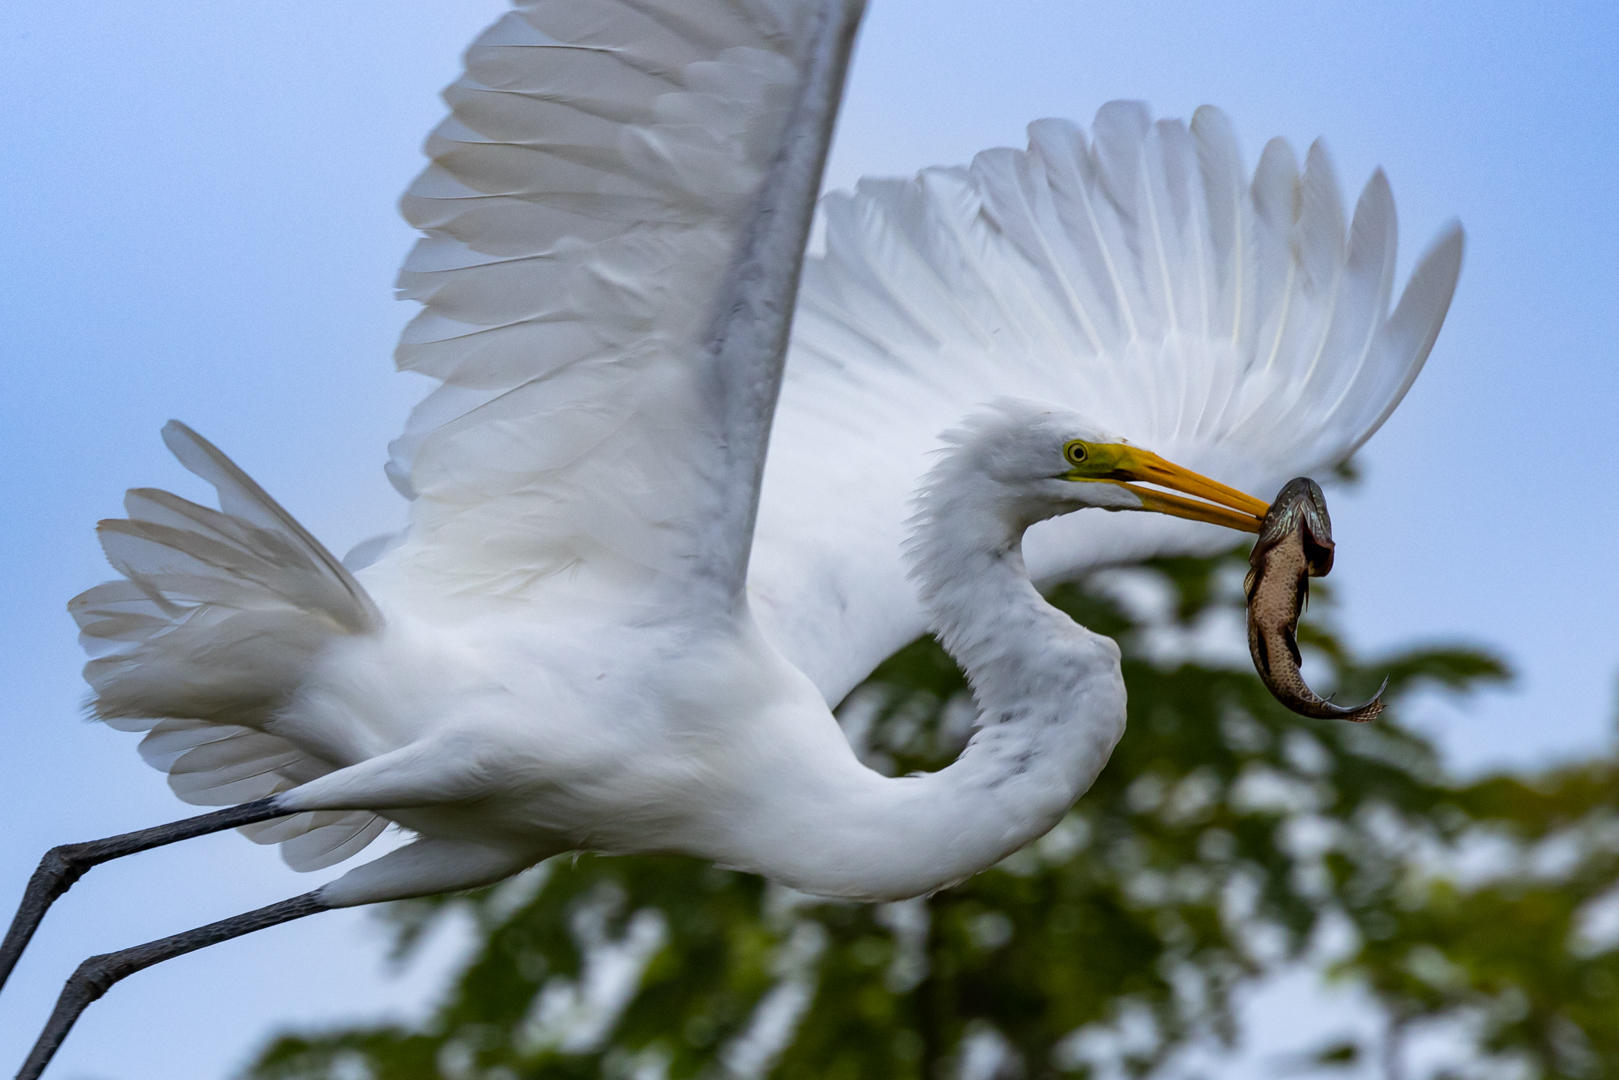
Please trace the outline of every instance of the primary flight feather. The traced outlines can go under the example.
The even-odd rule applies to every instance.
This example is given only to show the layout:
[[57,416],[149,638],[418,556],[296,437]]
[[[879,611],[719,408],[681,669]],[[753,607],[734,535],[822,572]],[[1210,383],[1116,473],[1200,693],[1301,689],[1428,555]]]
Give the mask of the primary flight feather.
[[[1225,117],[1203,108],[1189,127],[1125,102],[1103,107],[1089,135],[1065,121],[1035,123],[1027,151],[997,150],[909,181],[870,181],[825,201],[826,253],[801,256],[860,4],[855,0],[535,0],[519,4],[475,42],[403,211],[425,234],[405,263],[399,290],[423,306],[399,345],[399,366],[440,380],[393,445],[388,474],[411,501],[409,528],[338,562],[222,453],[179,423],[163,435],[184,464],[220,490],[221,511],[140,489],[101,536],[120,579],[75,598],[99,717],[145,735],[140,749],[185,800],[234,810],[71,850],[42,869],[0,957],[3,975],[53,897],[96,861],[234,824],[305,870],[350,858],[392,820],[417,839],[308,895],[101,965],[69,988],[32,1064],[35,1076],[95,987],[164,956],[319,910],[483,885],[566,850],[687,853],[825,895],[884,900],[929,892],[975,873],[1047,831],[1091,784],[1123,730],[1124,694],[1116,647],[1045,604],[1035,584],[1160,552],[1205,550],[1257,529],[1266,504],[1242,493],[1345,458],[1377,429],[1407,390],[1432,346],[1460,269],[1461,232],[1452,226],[1423,258],[1391,316],[1396,226],[1387,181],[1374,174],[1348,226],[1327,154],[1314,146],[1301,173],[1285,142],[1271,142],[1250,180]],[[885,778],[858,762],[829,710],[889,652],[931,628],[968,672],[981,716],[977,733],[955,764],[928,776]]]

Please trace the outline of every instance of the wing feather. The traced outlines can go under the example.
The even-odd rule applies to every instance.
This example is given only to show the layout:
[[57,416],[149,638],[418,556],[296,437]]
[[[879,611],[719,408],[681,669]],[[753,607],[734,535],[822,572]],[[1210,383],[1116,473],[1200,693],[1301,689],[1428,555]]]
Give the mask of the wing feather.
[[1424,254],[1410,278],[1392,316],[1377,330],[1359,375],[1336,410],[1347,419],[1347,428],[1360,431],[1346,451],[1352,454],[1383,425],[1413,384],[1436,341],[1458,281],[1466,239],[1460,223],[1452,221]]
[[1381,169],[1375,172],[1360,195],[1350,226],[1348,245],[1341,274],[1340,298],[1334,319],[1322,343],[1321,356],[1341,358],[1339,364],[1317,362],[1302,393],[1305,397],[1331,402],[1328,412],[1334,412],[1363,368],[1378,328],[1386,321],[1393,287],[1398,234],[1397,219],[1391,190]]
[[[715,388],[754,379],[743,371],[715,375],[728,360],[710,342],[728,269],[739,255],[747,224],[819,53],[816,35],[834,6],[809,0],[523,0],[468,49],[465,75],[444,94],[452,113],[426,143],[431,162],[401,202],[405,217],[426,234],[405,261],[398,292],[424,306],[399,341],[398,366],[440,380],[391,447],[390,477],[414,502],[409,533],[365,573],[394,602],[442,606],[508,600],[678,604],[694,602],[683,578],[728,542],[746,559],[745,521],[725,540],[703,494],[725,471],[715,462],[745,440],[716,430]],[[745,362],[779,368],[779,359],[749,356]]]
[[1191,127],[1204,195],[1203,207],[1207,217],[1209,256],[1218,290],[1213,299],[1215,314],[1210,329],[1210,340],[1228,336],[1235,347],[1241,340],[1247,321],[1249,245],[1252,211],[1244,194],[1245,178],[1240,152],[1229,120],[1222,111],[1204,105],[1195,112]]
[[1287,332],[1299,268],[1294,257],[1292,242],[1302,196],[1296,158],[1291,146],[1283,139],[1275,138],[1266,145],[1258,163],[1251,186],[1254,213],[1255,359],[1266,371],[1274,367]]

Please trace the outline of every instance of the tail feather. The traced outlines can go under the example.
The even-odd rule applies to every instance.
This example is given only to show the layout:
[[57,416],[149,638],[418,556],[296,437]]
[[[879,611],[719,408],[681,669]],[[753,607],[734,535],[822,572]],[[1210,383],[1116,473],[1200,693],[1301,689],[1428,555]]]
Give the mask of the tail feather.
[[[223,510],[212,510],[160,490],[135,489],[125,498],[128,518],[101,522],[97,532],[109,561],[124,577],[86,591],[68,603],[91,659],[85,669],[95,714],[119,730],[148,732],[139,747],[142,758],[168,775],[170,786],[183,801],[199,805],[233,805],[285,791],[337,767],[273,733],[273,720],[308,676],[320,652],[342,637],[374,632],[382,623],[376,608],[352,574],[227,457],[184,425],[172,421],[163,431],[166,444],[189,470],[214,484]],[[367,812],[294,816],[251,831],[256,841],[282,844],[283,856],[297,869],[314,869],[347,858],[372,840],[387,822]]]
[[340,562],[268,494],[218,449],[180,421],[170,421],[162,430],[163,441],[185,468],[215,486],[224,514],[242,520],[278,538],[284,538],[307,564],[347,602],[331,604],[331,609],[345,627],[353,632],[372,630],[381,624],[380,615],[366,592]]
[[326,811],[301,813],[290,817],[244,827],[238,830],[256,843],[265,845],[280,844],[283,860],[295,871],[305,872],[321,869],[341,862],[362,850],[390,824],[386,819],[366,811]]

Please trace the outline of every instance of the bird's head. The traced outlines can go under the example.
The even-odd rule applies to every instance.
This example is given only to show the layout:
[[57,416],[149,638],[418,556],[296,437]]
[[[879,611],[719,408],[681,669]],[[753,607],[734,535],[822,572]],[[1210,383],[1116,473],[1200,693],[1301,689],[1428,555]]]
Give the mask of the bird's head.
[[1269,507],[1263,501],[1176,464],[1097,425],[1071,409],[1015,399],[1002,399],[972,415],[959,429],[948,434],[946,455],[929,479],[924,501],[953,491],[997,503],[1010,518],[1022,525],[1088,507],[1119,511],[1150,511],[1257,534]]

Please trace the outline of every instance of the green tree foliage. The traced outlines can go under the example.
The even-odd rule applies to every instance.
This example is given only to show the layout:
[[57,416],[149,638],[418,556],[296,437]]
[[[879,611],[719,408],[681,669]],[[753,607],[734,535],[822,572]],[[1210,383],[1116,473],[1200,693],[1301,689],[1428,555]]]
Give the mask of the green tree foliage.
[[[1618,769],[1612,762],[1464,785],[1445,782],[1432,748],[1398,721],[1419,688],[1461,692],[1506,675],[1500,662],[1474,650],[1424,649],[1359,661],[1321,620],[1323,589],[1303,635],[1315,682],[1364,696],[1387,674],[1390,711],[1372,726],[1299,719],[1275,705],[1239,653],[1216,659],[1195,643],[1240,640],[1242,556],[1167,560],[1058,589],[1053,602],[1123,646],[1130,729],[1097,784],[1052,834],[988,871],[925,900],[872,906],[811,899],[745,876],[677,858],[563,858],[478,895],[403,903],[388,909],[403,954],[452,906],[472,912],[481,931],[477,951],[422,1028],[385,1027],[279,1036],[251,1069],[252,1080],[484,1080],[694,1077],[867,1078],[1149,1076],[1192,1044],[1235,1040],[1234,992],[1334,937],[1333,972],[1366,986],[1389,1018],[1378,1044],[1325,1046],[1299,1069],[1326,1073],[1369,1057],[1397,1074],[1402,1040],[1425,1026],[1450,1025],[1470,1047],[1462,1060],[1512,1062],[1531,1076],[1619,1076],[1619,955],[1600,936],[1604,897],[1619,871]],[[970,735],[973,708],[961,673],[932,640],[921,640],[889,659],[841,710],[846,730],[871,765],[889,773],[941,767]]]

